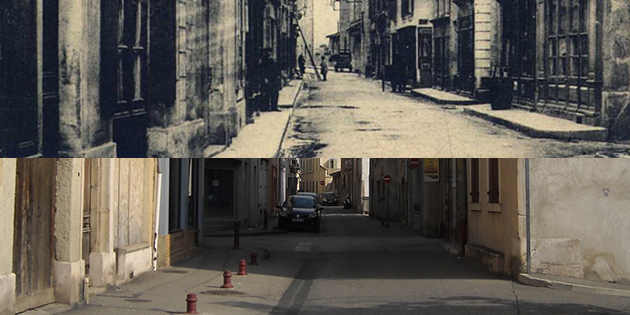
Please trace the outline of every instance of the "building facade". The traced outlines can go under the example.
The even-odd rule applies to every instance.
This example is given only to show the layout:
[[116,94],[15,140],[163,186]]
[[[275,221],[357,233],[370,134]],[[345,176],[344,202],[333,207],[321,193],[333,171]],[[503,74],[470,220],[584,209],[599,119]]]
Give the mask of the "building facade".
[[0,42],[0,157],[48,156],[53,157],[202,157],[208,145],[226,145],[252,118],[253,110],[260,100],[259,63],[263,48],[271,48],[282,70],[284,83],[292,77],[296,56],[296,33],[293,16],[296,7],[293,0],[267,0],[263,1],[229,0],[210,1],[194,0],[171,1],[139,0],[69,4],[62,1],[34,0],[22,3],[3,2],[0,6],[2,36]]
[[[0,191],[6,201],[0,209],[7,220],[3,220],[3,256],[0,279],[1,292],[0,313],[11,314],[53,302],[74,304],[82,300],[92,287],[106,287],[126,282],[141,274],[154,269],[154,224],[156,204],[157,165],[156,160],[110,159],[1,159]],[[31,220],[34,215],[39,220]]]
[[625,40],[620,40],[628,37],[628,20],[620,17],[627,16],[628,4],[622,1],[614,1],[607,5],[598,1],[549,0],[545,1],[500,1],[486,0],[458,1],[436,0],[434,8],[433,31],[434,51],[434,87],[446,90],[453,91],[484,101],[491,101],[499,82],[508,82],[513,88],[512,103],[515,107],[551,115],[590,125],[603,126],[609,129],[611,139],[627,139],[630,135],[628,105],[628,61]]

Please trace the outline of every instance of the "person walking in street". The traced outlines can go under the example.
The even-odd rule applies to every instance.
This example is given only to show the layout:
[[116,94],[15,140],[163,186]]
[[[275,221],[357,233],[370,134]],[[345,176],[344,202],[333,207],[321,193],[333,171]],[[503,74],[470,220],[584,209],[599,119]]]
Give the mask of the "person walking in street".
[[305,65],[306,61],[303,55],[301,53],[298,58],[298,64],[300,72],[300,77],[303,78],[305,73]]
[[278,64],[273,58],[272,53],[272,49],[268,48],[264,50],[264,56],[261,62],[260,70],[262,78],[263,106],[262,111],[278,111],[278,105],[279,91],[281,86],[280,79],[280,70]]
[[320,65],[321,71],[323,77],[323,81],[327,81],[328,66],[324,56],[322,56]]

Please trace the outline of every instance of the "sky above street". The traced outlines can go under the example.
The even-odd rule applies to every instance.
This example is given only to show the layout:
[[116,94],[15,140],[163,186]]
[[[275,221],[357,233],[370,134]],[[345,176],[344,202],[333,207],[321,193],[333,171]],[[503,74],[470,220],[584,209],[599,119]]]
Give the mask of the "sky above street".
[[[333,8],[330,4],[332,0],[313,0],[315,8],[314,16],[315,30],[315,47],[319,47],[321,44],[330,44],[326,36],[333,33],[337,32],[337,28],[339,19],[339,12],[333,10]],[[339,7],[339,4],[336,5]]]

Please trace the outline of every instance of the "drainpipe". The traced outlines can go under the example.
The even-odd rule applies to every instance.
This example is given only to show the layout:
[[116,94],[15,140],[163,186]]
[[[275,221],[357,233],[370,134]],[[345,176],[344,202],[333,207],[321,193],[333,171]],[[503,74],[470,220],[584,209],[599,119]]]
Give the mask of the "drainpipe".
[[527,245],[527,274],[531,274],[531,230],[530,207],[530,190],[529,163],[529,159],[525,159],[525,174],[526,196],[526,231],[527,237],[526,241]]

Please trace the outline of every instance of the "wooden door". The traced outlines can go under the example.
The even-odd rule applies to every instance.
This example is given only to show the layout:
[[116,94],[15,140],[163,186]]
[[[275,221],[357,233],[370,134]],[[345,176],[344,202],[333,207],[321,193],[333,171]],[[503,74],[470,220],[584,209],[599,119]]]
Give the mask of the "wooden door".
[[450,18],[445,17],[434,22],[434,48],[435,52],[433,56],[434,78],[434,86],[443,90],[447,90],[450,89],[450,44]]
[[117,157],[146,157],[147,151],[147,136],[148,116],[147,112],[149,68],[149,53],[148,49],[149,37],[149,0],[113,0],[102,3],[102,67],[102,92],[104,109],[103,113],[112,115],[113,121],[113,138],[117,145]]
[[474,92],[475,86],[475,81],[474,68],[475,64],[474,57],[474,14],[471,2],[460,7],[460,15],[457,21],[458,53],[457,57],[458,65],[458,72],[456,80],[454,83],[457,89],[470,95]]
[[55,195],[56,159],[19,159],[17,163],[17,176],[16,189],[13,270],[16,275],[17,312],[21,312],[27,309],[54,302],[53,277],[52,269],[53,259],[53,234]]
[[515,86],[514,103],[532,107],[535,102],[535,90],[536,84],[535,80],[536,70],[535,58],[536,42],[536,20],[535,1],[531,0],[525,1],[507,1],[503,3],[503,30],[501,62],[503,67],[502,72],[506,72],[509,77],[513,81]]

